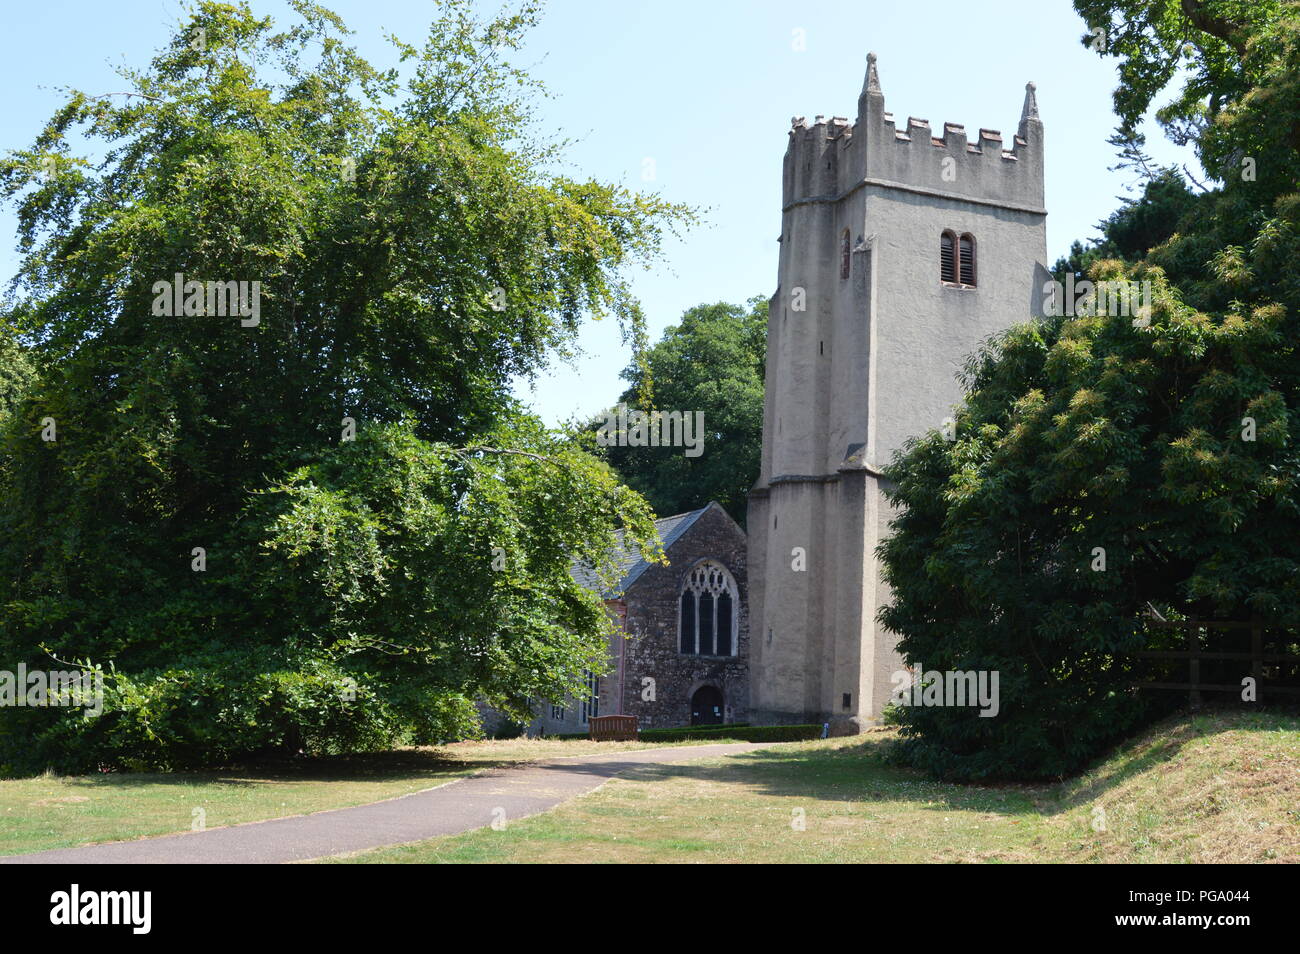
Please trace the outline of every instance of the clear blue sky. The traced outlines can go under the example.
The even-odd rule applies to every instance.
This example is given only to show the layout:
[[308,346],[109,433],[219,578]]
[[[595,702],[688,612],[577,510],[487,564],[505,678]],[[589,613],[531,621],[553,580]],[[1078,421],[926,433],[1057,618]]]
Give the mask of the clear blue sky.
[[[1133,176],[1112,171],[1110,93],[1115,83],[1114,65],[1079,45],[1084,26],[1067,0],[1007,0],[978,4],[965,0],[829,0],[806,2],[552,0],[521,60],[555,95],[541,104],[544,126],[578,140],[569,154],[574,169],[596,178],[656,189],[666,197],[706,209],[705,222],[667,248],[663,261],[634,280],[654,338],[693,304],[770,294],[775,285],[781,165],[791,115],[854,116],[869,49],[876,52],[887,108],[900,115],[1014,132],[1028,79],[1036,82],[1047,143],[1048,264],[1113,210]],[[0,86],[7,94],[0,120],[0,149],[26,147],[61,100],[56,86],[74,86],[95,94],[120,89],[112,64],[144,65],[184,14],[178,0],[45,0],[7,5],[0,47]],[[629,359],[615,326],[589,323],[580,343],[585,353],[573,367],[561,365],[521,393],[549,422],[612,404],[624,386],[617,376]],[[325,0],[357,32],[352,41],[377,65],[391,62],[384,32],[418,42],[433,14],[426,0]],[[14,272],[12,211],[0,214],[0,271]],[[1151,127],[1147,136],[1158,161],[1192,162]],[[254,10],[280,16],[287,9],[280,0],[252,0]],[[656,181],[642,182],[644,159],[654,159]],[[795,49],[795,30],[803,31],[804,50]]]

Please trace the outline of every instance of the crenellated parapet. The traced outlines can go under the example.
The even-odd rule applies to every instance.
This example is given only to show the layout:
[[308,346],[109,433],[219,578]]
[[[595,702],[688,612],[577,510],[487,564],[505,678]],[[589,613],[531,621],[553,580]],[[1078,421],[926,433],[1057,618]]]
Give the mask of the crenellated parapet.
[[982,127],[971,138],[962,123],[943,122],[936,133],[927,119],[910,116],[900,123],[886,108],[874,54],[869,54],[867,72],[855,122],[842,117],[793,118],[785,157],[783,203],[786,208],[801,202],[836,200],[865,184],[887,185],[987,204],[1040,211],[1044,202],[1043,176],[1044,128],[1038,113],[1034,84],[1028,83],[1017,132],[1006,138],[1000,130]]

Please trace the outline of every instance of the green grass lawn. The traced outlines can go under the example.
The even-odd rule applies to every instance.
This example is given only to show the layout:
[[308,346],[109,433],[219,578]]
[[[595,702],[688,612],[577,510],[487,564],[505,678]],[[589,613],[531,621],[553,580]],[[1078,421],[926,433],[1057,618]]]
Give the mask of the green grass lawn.
[[1165,721],[1081,777],[1051,785],[958,786],[933,782],[916,773],[886,765],[880,756],[893,733],[776,746],[734,756],[640,768],[550,812],[511,823],[502,831],[488,829],[331,860],[370,863],[482,862],[1226,862],[1300,861],[1300,718],[1275,714],[1211,713]]
[[467,742],[433,748],[203,772],[53,776],[0,780],[0,856],[191,830],[196,809],[203,809],[205,827],[211,828],[368,803],[417,791],[499,764],[639,748],[661,748],[661,744],[534,740]]
[[[1300,718],[1278,714],[1213,713],[1165,722],[1078,778],[1054,785],[957,786],[934,782],[917,773],[888,766],[880,757],[893,732],[874,732],[862,737],[777,745],[740,755],[638,769],[550,812],[509,824],[504,831],[485,830],[338,859],[352,862],[785,861],[984,861],[1239,862],[1300,860]],[[42,777],[0,781],[0,855],[190,830],[195,807],[204,809],[207,828],[361,804],[424,789],[494,765],[633,748],[660,748],[661,744],[517,740],[458,744],[426,749],[199,773]]]

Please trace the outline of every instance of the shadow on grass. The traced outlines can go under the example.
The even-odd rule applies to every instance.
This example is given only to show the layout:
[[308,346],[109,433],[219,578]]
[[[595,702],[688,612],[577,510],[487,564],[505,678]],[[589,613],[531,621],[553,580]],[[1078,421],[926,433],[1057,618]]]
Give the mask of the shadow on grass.
[[[614,774],[631,781],[660,781],[675,778],[740,785],[763,794],[840,801],[914,801],[930,803],[937,811],[944,806],[977,810],[1022,813],[1038,811],[1027,793],[1031,790],[1023,786],[984,787],[955,785],[931,780],[918,771],[886,764],[884,755],[894,738],[873,736],[858,743],[838,748],[813,748],[801,743],[785,743],[725,756],[725,764],[660,763],[617,759],[595,763],[533,764],[532,770],[575,772],[605,777]],[[698,758],[718,758],[703,753]]]
[[509,763],[496,760],[461,759],[431,750],[410,749],[392,751],[306,758],[253,761],[223,768],[174,772],[118,773],[61,777],[62,782],[69,785],[91,788],[120,787],[127,788],[154,785],[216,784],[237,787],[247,787],[267,783],[306,782],[355,782],[376,781],[395,782],[427,780],[435,781],[441,777],[497,767]]
[[[913,802],[935,811],[954,810],[978,811],[1009,815],[1059,816],[1095,803],[1126,782],[1177,758],[1188,744],[1217,734],[1245,730],[1300,729],[1296,716],[1283,713],[1206,712],[1169,716],[1099,757],[1085,773],[1056,782],[1038,783],[963,784],[934,780],[920,771],[887,763],[886,752],[895,742],[895,736],[871,737],[850,746],[827,749],[792,743],[730,755],[724,764],[623,763],[617,767],[621,778],[637,781],[680,779],[738,785],[762,794],[844,802]],[[612,763],[589,767],[593,774],[609,775]],[[578,765],[537,767],[574,770]]]

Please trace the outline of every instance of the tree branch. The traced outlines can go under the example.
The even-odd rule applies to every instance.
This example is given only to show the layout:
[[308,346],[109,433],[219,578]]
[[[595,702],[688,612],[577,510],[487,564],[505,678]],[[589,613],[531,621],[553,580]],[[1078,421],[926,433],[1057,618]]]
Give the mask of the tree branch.
[[1203,0],[1181,0],[1180,7],[1182,13],[1194,27],[1221,40],[1229,46],[1240,56],[1245,56],[1245,43],[1240,37],[1241,26],[1225,18],[1210,14],[1205,8]]

